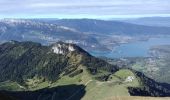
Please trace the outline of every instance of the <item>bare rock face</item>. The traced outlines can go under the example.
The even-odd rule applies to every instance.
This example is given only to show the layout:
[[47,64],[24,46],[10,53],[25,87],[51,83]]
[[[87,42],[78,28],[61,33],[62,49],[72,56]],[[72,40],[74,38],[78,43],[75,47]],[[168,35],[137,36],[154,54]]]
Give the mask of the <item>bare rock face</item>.
[[69,53],[75,51],[75,49],[73,45],[74,44],[68,44],[70,43],[66,44],[62,43],[63,42],[59,42],[55,44],[52,46],[52,49],[53,53],[60,54],[64,55]]

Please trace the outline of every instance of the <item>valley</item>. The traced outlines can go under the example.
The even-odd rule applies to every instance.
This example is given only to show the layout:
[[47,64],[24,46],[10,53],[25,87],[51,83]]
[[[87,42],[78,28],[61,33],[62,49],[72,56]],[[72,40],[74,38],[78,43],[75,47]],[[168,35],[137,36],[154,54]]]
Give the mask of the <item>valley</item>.
[[150,57],[127,57],[123,58],[111,59],[103,58],[107,61],[112,64],[117,64],[120,68],[124,67],[129,68],[131,68],[144,73],[145,74],[149,77],[161,82],[170,83],[169,76],[169,58],[170,54],[169,49],[170,51],[169,47],[170,47],[169,45],[156,45],[158,46],[154,46],[149,49],[149,51]]
[[[124,98],[130,99],[134,96],[132,100],[147,100],[168,99],[166,98],[153,98],[156,97],[166,97],[170,95],[169,65],[169,46],[170,42],[169,27],[159,27],[138,25],[115,21],[94,20],[90,19],[72,20],[60,20],[16,19],[5,19],[0,21],[0,89],[0,96],[9,97],[7,100],[31,100],[56,100],[56,99],[63,100],[111,100],[120,99],[124,100]],[[139,96],[148,96],[148,98],[142,97],[136,97]],[[85,29],[85,25],[89,25]]]

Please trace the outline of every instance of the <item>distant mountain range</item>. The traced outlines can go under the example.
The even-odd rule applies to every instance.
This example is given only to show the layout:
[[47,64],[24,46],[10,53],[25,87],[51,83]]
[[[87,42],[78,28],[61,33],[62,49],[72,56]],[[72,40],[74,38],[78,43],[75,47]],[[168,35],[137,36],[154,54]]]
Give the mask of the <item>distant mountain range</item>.
[[91,100],[93,99],[98,100],[102,100],[116,96],[130,96],[128,95],[137,96],[170,96],[170,85],[168,84],[159,83],[147,77],[143,74],[139,72],[129,69],[119,69],[116,65],[112,65],[98,58],[92,56],[87,52],[78,46],[74,44],[59,42],[53,44],[49,46],[42,46],[41,44],[32,42],[25,42],[11,41],[1,44],[0,47],[0,96],[3,96],[3,98],[9,97],[8,100],[59,100]]
[[125,22],[135,24],[149,26],[153,26],[166,27],[170,27],[170,17],[148,17],[144,18],[132,19],[122,20],[122,22]]
[[114,34],[122,35],[120,34],[133,36],[151,35],[166,34],[170,34],[166,31],[169,31],[169,27],[165,27],[149,26],[140,25],[132,24],[124,22],[117,21],[105,20],[86,19],[63,19],[61,20],[40,20],[42,21],[50,23],[64,26],[73,28],[78,30],[82,32],[87,32],[105,34],[105,35],[108,34],[116,35]]
[[108,51],[112,50],[115,45],[119,45],[121,43],[126,43],[130,41],[133,41],[139,38],[145,39],[145,38],[158,36],[163,35],[169,35],[170,29],[169,27],[162,27],[148,26],[131,24],[123,22],[113,21],[98,20],[90,19],[61,19],[63,20],[53,19],[2,19],[4,20],[0,20],[0,43],[3,42],[12,40],[23,41],[32,41],[41,43],[46,45],[49,44],[54,43],[58,41],[63,41],[69,43],[74,43],[78,45],[84,49],[90,51],[97,50]]

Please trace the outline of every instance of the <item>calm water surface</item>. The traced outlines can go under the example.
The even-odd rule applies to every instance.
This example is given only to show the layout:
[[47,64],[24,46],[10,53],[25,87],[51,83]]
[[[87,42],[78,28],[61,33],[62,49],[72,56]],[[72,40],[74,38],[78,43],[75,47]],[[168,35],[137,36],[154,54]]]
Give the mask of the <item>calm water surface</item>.
[[170,37],[165,38],[165,37],[163,38],[152,38],[147,41],[139,41],[131,43],[123,44],[122,44],[114,49],[112,52],[95,51],[91,52],[92,55],[97,56],[102,56],[112,58],[130,57],[148,57],[149,55],[149,50],[152,46],[161,45],[170,45]]

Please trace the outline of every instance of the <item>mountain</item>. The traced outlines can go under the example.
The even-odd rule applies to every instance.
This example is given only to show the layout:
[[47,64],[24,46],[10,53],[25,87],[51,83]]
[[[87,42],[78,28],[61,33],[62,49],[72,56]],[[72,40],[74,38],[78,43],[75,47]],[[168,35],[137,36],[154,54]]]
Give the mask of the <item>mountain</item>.
[[99,100],[103,100],[111,98],[115,96],[170,96],[169,84],[159,83],[147,77],[143,74],[139,72],[135,71],[131,69],[121,69],[114,65],[109,64],[103,60],[92,56],[87,52],[78,46],[74,44],[59,42],[52,44],[48,46],[44,46],[38,43],[30,42],[25,42],[12,41],[1,44],[0,47],[0,94],[3,94],[9,96],[18,100],[64,100],[93,100],[91,99]]
[[169,24],[170,20],[170,17],[146,17],[142,18],[132,19],[122,20],[122,22],[124,22],[140,25],[151,26],[166,27],[170,27],[170,22]]
[[53,23],[54,24],[61,25],[72,28],[76,29],[82,32],[98,33],[103,34],[109,34],[116,35],[114,34],[123,35],[137,36],[148,35],[156,35],[165,34],[165,35],[169,34],[168,32],[170,29],[169,27],[162,27],[150,26],[138,25],[125,22],[115,21],[108,20],[104,20],[86,19],[63,19],[59,20],[46,20],[45,22]]
[[[10,41],[0,45],[0,71],[1,69],[0,76],[0,81],[14,80],[17,82],[21,83],[25,82],[25,78],[27,80],[30,78],[37,78],[43,80],[53,81],[59,79],[59,75],[62,73],[67,74],[71,71],[75,71],[78,67],[82,66],[86,66],[90,72],[94,74],[98,72],[97,71],[101,69],[106,69],[104,70],[109,71],[111,68],[113,72],[116,71],[116,67],[114,67],[99,59],[91,56],[85,51],[79,47],[75,45],[67,43],[59,42],[56,43],[49,46],[42,46],[42,45],[38,43],[28,42],[24,42]],[[81,72],[83,70],[77,70]]]

